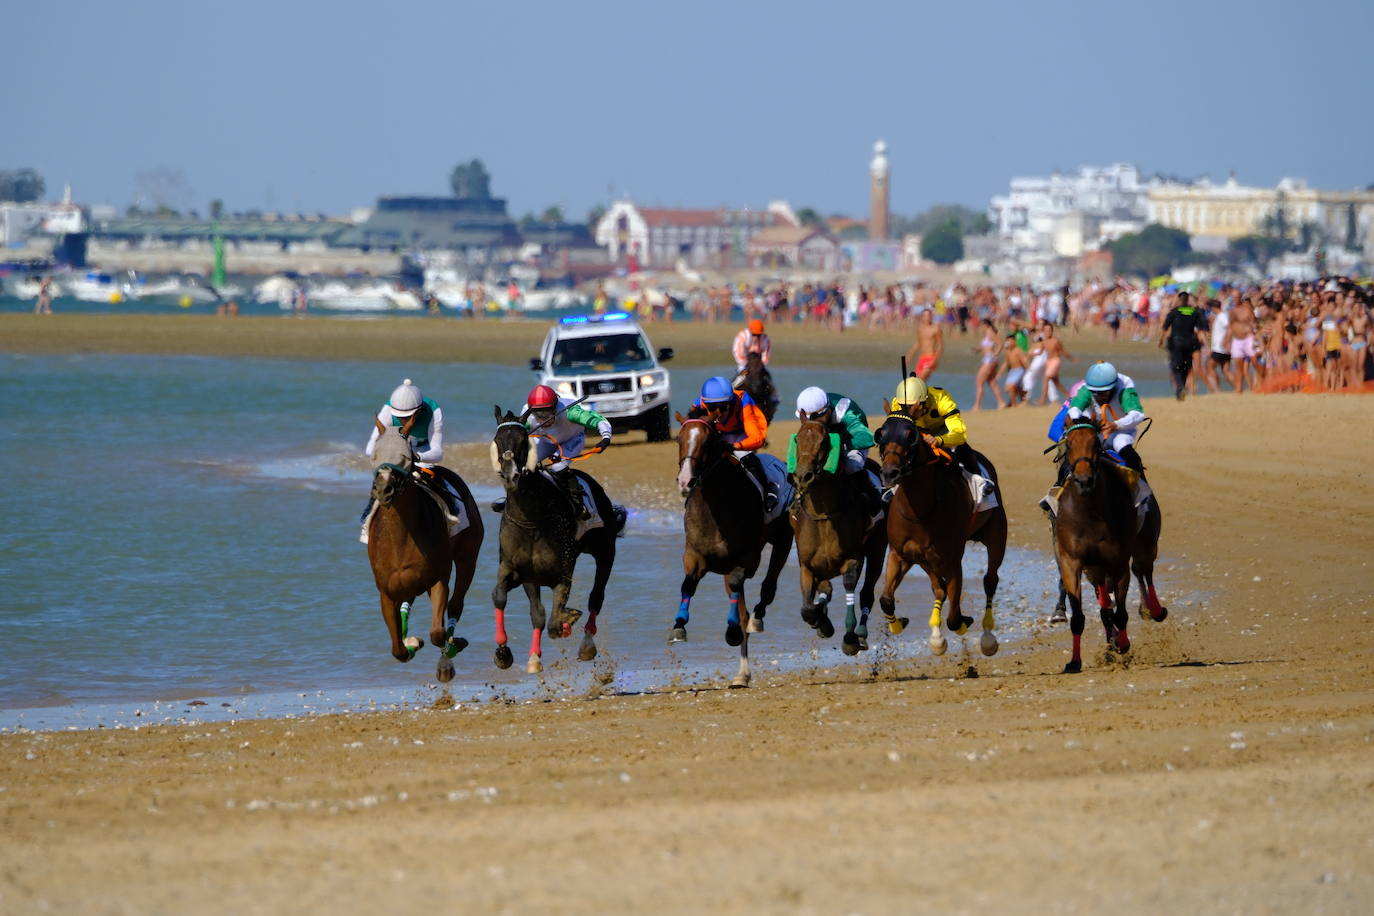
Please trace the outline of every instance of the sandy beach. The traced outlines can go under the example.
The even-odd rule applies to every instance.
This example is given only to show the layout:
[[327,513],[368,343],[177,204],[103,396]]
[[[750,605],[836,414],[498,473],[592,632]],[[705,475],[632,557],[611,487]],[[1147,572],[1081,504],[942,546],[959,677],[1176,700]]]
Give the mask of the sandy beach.
[[[1156,423],[1140,448],[1165,515],[1157,584],[1171,615],[1161,624],[1131,616],[1132,653],[1122,662],[1103,657],[1101,623],[1089,613],[1083,674],[1063,675],[1069,628],[1047,626],[990,659],[958,652],[897,663],[875,652],[808,676],[758,676],[748,691],[695,682],[653,694],[588,697],[549,692],[534,703],[440,703],[411,711],[195,726],[0,735],[0,912],[362,912],[454,908],[461,912],[1103,912],[1366,912],[1374,884],[1374,650],[1370,534],[1374,479],[1368,469],[1370,400],[1360,396],[1222,396],[1145,403]],[[0,350],[15,352],[175,352],[315,358],[455,360],[507,362],[524,357],[531,330],[514,323],[97,317],[0,316]],[[1048,527],[1035,505],[1053,472],[1042,451],[1047,411],[1019,409],[970,415],[974,442],[999,465],[1014,545],[1049,551]],[[784,328],[775,337],[793,361],[830,365],[893,359],[910,341]],[[671,503],[672,443],[618,448],[595,469],[608,485]],[[715,364],[727,327],[650,326],[655,345],[677,347],[682,366]],[[918,572],[897,593],[902,612],[921,619],[931,598]],[[785,599],[769,612],[769,629],[804,626]],[[705,605],[694,639],[719,639],[716,611]],[[487,644],[458,657],[462,665],[490,665]],[[1085,360],[1093,347],[1082,337],[1069,344]],[[786,427],[771,438],[773,451],[785,450]],[[923,640],[923,626],[898,638]]]

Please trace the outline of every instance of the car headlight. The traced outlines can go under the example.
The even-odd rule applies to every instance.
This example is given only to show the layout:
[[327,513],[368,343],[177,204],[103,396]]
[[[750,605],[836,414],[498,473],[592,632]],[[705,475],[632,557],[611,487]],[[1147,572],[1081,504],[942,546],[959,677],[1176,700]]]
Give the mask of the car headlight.
[[650,372],[640,376],[638,381],[641,388],[653,387],[660,385],[664,382],[664,374],[660,372]]
[[575,395],[575,389],[572,382],[564,381],[556,383],[556,391],[560,394],[570,396]]

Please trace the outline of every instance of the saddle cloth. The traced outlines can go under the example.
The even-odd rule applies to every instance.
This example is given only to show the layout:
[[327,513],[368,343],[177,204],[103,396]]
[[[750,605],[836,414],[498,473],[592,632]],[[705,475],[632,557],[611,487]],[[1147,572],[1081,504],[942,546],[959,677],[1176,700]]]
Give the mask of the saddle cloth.
[[975,513],[985,511],[999,506],[996,485],[989,477],[973,474],[961,469],[972,498]]
[[[1133,485],[1132,497],[1136,512],[1136,523],[1137,533],[1141,530],[1148,512],[1148,504],[1153,492],[1146,480],[1133,470],[1123,465],[1108,465],[1115,469],[1129,485]],[[1051,506],[1051,515],[1058,516],[1058,501],[1063,490],[1063,486],[1052,486],[1046,496],[1046,501]]]
[[[590,514],[590,518],[578,521],[575,537],[579,541],[587,532],[604,526],[605,520],[600,516],[587,477],[577,473],[576,478],[581,488],[583,495],[583,502]],[[551,482],[558,486],[558,482],[551,471],[542,469],[541,473]]]
[[[765,475],[777,494],[777,503],[773,510],[765,514],[765,524],[770,524],[782,516],[789,508],[794,497],[794,489],[787,479],[786,464],[780,459],[770,454],[756,453],[759,459]],[[748,478],[760,492],[761,500],[765,494],[762,486],[753,474],[746,474]],[[740,458],[748,454],[748,452],[736,452],[736,457]]]

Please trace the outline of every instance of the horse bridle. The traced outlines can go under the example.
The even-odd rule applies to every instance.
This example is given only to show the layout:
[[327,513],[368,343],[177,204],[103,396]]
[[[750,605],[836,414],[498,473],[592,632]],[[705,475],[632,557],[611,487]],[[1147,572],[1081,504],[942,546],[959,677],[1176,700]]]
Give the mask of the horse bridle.
[[[730,453],[730,449],[721,449],[711,462],[702,461],[697,467],[688,486],[689,491],[694,489],[700,480],[723,459]],[[701,451],[705,453],[712,437],[718,437],[719,433],[707,419],[699,417],[693,417],[682,420],[682,429],[689,424],[700,424],[705,428],[706,438],[703,442]],[[693,459],[693,455],[687,455],[682,458],[679,464],[679,471],[681,471],[681,465],[687,461]]]
[[1068,433],[1080,429],[1089,429],[1096,433],[1094,440],[1097,446],[1095,453],[1090,456],[1081,456],[1071,461],[1068,471],[1069,476],[1075,475],[1075,469],[1079,463],[1089,463],[1090,471],[1094,471],[1102,450],[1100,436],[1100,429],[1097,424],[1089,422],[1079,422],[1066,428],[1064,434],[1064,441],[1067,442]]
[[[913,455],[916,449],[903,446],[898,443],[890,443],[903,448],[903,453],[901,461],[898,466],[899,473],[904,473],[912,467],[926,467],[938,463],[949,463],[949,455],[931,449],[931,454],[928,460],[918,465],[914,463]],[[905,422],[919,439],[920,431],[914,419],[903,413],[890,413],[883,423],[896,419]],[[887,446],[890,442],[886,441],[882,444],[882,450],[880,457],[885,456]]]

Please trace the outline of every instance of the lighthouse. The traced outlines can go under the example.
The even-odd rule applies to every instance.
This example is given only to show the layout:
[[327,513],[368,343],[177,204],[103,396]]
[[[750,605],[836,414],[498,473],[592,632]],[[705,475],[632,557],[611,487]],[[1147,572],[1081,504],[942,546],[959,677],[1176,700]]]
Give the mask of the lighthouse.
[[882,240],[888,238],[889,202],[889,169],[885,142],[879,139],[874,146],[874,154],[870,164],[871,191],[870,196],[869,237],[875,240]]

